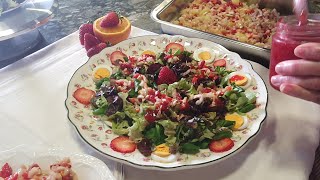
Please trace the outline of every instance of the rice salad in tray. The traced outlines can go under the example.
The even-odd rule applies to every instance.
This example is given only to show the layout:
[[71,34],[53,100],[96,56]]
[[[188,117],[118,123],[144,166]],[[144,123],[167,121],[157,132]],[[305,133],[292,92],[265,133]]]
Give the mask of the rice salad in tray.
[[226,1],[224,0],[194,0],[181,10],[176,18],[171,21],[174,24],[183,26],[202,31],[218,35],[224,36],[231,39],[237,40],[241,42],[246,43],[264,48],[270,49],[271,45],[271,38],[276,29],[276,24],[280,17],[279,13],[276,9],[260,8],[256,2],[248,2],[237,0]]

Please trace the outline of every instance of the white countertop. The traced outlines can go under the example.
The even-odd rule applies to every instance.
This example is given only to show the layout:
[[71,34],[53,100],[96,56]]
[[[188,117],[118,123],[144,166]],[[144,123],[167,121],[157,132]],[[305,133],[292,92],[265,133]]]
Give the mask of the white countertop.
[[[24,144],[32,146],[36,145],[52,147],[63,147],[66,151],[87,153],[99,158],[112,167],[114,162],[101,155],[83,141],[67,117],[67,112],[64,104],[68,82],[77,68],[87,61],[85,49],[79,44],[77,31],[55,43],[19,61],[0,70],[0,151]],[[299,180],[308,179],[314,159],[314,154],[319,142],[320,119],[318,114],[319,106],[312,103],[293,98],[282,94],[272,89],[268,83],[268,69],[256,63],[251,62],[254,68],[267,84],[269,94],[268,115],[258,135],[241,150],[233,156],[216,164],[201,168],[170,172],[144,170],[133,167],[125,166],[126,180],[144,179],[183,179],[187,180],[202,179],[225,179],[229,180],[238,179],[254,180],[259,179],[282,179]],[[154,34],[134,27],[130,37]]]

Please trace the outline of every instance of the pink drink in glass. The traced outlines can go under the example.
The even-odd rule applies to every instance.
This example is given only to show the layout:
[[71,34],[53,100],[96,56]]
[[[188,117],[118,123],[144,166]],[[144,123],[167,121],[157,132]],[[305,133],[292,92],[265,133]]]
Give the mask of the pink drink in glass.
[[320,19],[319,15],[310,15],[307,24],[303,25],[298,25],[300,24],[296,17],[297,16],[287,16],[281,18],[277,25],[277,32],[273,35],[272,39],[271,54],[269,70],[269,80],[272,87],[278,90],[280,89],[272,85],[271,82],[271,77],[278,74],[275,71],[275,66],[280,62],[287,60],[295,60],[300,59],[294,55],[294,49],[299,45],[303,43],[310,42],[320,42]]

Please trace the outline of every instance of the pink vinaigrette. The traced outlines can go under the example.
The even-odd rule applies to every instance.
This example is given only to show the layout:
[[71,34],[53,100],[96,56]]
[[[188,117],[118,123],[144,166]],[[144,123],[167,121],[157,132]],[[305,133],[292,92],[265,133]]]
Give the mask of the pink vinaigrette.
[[269,80],[272,87],[278,90],[278,88],[273,86],[270,81],[272,76],[277,75],[275,71],[275,66],[280,62],[287,60],[295,60],[300,59],[294,55],[294,49],[301,44],[308,42],[316,42],[320,43],[320,15],[316,15],[310,14],[307,19],[307,23],[301,23],[301,20],[298,20],[295,15],[282,17],[277,24],[277,29],[275,34],[273,35],[272,40],[271,53],[269,69]]

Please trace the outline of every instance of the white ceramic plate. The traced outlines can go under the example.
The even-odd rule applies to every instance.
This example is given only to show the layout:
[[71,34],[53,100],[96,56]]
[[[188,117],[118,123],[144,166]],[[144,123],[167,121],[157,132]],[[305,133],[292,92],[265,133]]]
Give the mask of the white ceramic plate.
[[66,152],[61,149],[55,149],[51,148],[51,149],[42,148],[36,147],[38,148],[31,148],[24,146],[20,146],[6,151],[0,152],[0,166],[2,167],[3,164],[8,163],[12,166],[14,173],[22,165],[29,165],[33,163],[37,163],[41,167],[44,169],[48,169],[49,165],[61,160],[65,157],[69,157],[71,161],[73,170],[77,175],[79,180],[87,180],[91,179],[98,180],[115,180],[115,179],[108,167],[100,160],[94,157],[84,154],[74,153],[70,152]]
[[[69,83],[67,93],[67,98],[65,102],[68,112],[68,117],[75,127],[84,141],[100,152],[115,160],[141,168],[148,169],[173,170],[199,167],[211,164],[224,159],[236,153],[241,148],[258,133],[263,122],[266,117],[267,95],[267,90],[263,81],[257,73],[252,68],[251,64],[242,58],[237,54],[229,51],[220,45],[206,40],[194,38],[188,38],[181,36],[158,35],[154,36],[142,36],[126,40],[112,47],[107,48],[91,58],[82,66],[78,69],[72,77]],[[185,46],[187,51],[192,51],[203,46],[211,48],[228,57],[228,69],[231,69],[248,73],[253,77],[254,81],[253,85],[246,91],[253,91],[257,93],[257,108],[248,113],[249,119],[249,127],[244,130],[235,132],[233,138],[235,145],[231,150],[221,153],[212,153],[209,149],[203,150],[199,153],[195,155],[181,155],[177,162],[171,163],[162,163],[156,162],[147,157],[144,157],[137,149],[134,153],[125,154],[119,153],[114,151],[109,147],[111,140],[118,136],[113,134],[111,129],[102,121],[93,116],[90,106],[85,106],[77,102],[72,95],[78,87],[83,87],[94,90],[95,85],[92,79],[92,73],[95,66],[103,64],[110,64],[109,59],[110,54],[116,50],[120,50],[130,56],[140,54],[147,49],[157,52],[163,51],[166,45],[171,42],[178,42]]]

